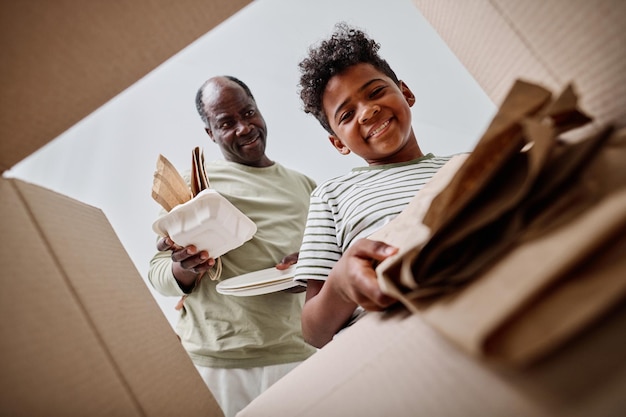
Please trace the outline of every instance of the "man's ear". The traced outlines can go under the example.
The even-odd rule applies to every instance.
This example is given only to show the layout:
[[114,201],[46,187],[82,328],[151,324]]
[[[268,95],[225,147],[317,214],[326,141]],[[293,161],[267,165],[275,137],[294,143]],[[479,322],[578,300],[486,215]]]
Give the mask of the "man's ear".
[[209,127],[205,127],[205,131],[209,136],[213,142],[215,142],[215,138],[214,140],[213,135],[211,129]]
[[405,99],[409,105],[409,107],[412,107],[415,103],[415,96],[407,85],[402,81],[400,81],[400,88]]
[[343,155],[347,155],[351,152],[349,148],[346,147],[340,139],[332,135],[329,135],[329,139],[332,145]]

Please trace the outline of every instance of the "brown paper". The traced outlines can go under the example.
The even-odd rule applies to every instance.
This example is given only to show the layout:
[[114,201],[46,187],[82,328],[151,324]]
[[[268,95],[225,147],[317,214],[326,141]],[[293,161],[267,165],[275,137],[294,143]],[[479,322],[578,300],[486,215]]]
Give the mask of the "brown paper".
[[154,200],[162,206],[168,212],[177,205],[187,202],[193,197],[185,181],[169,160],[160,154],[157,161],[157,168],[154,174],[152,192],[151,194]]
[[525,244],[519,245],[464,290],[433,303],[424,312],[425,319],[449,338],[474,354],[483,355],[517,363],[528,363],[553,349],[616,305],[626,294],[626,189],[609,196],[564,227]]
[[210,188],[209,182],[205,167],[204,155],[202,151],[199,147],[195,147],[192,152],[192,164],[191,187],[192,193],[194,197],[204,190]]
[[[518,81],[476,147],[456,172],[445,172],[448,184],[433,200],[426,213],[416,216],[417,223],[423,217],[423,224],[413,227],[405,219],[403,232],[390,229],[377,234],[388,238],[387,243],[403,245],[399,254],[376,268],[383,291],[395,296],[412,311],[419,312],[437,329],[471,353],[519,364],[529,363],[546,355],[601,317],[626,296],[626,262],[623,258],[626,230],[626,130],[615,132],[610,128],[596,129],[596,133],[575,143],[559,140],[559,134],[590,120],[577,108],[575,91],[570,87],[553,101],[544,89]],[[420,242],[411,242],[404,237],[412,232],[422,237]]]
[[[473,277],[483,265],[488,263],[506,248],[506,242],[512,241],[520,226],[515,217],[517,208],[535,186],[556,145],[554,136],[566,126],[572,126],[572,121],[588,121],[587,117],[581,116],[572,97],[572,90],[568,89],[551,104],[548,91],[522,82],[517,82],[486,132],[448,187],[435,198],[424,219],[424,224],[430,228],[433,236],[419,254],[415,262],[413,274],[417,283],[421,286],[441,286],[443,292],[451,285],[459,285]],[[557,108],[559,124],[548,115]],[[472,239],[473,244],[468,248],[467,240]],[[501,245],[493,245],[495,238]]]
[[[400,250],[394,255],[382,261],[377,269],[380,276],[379,283],[385,292],[399,299],[404,297],[403,292],[397,290],[391,277],[398,276],[401,280],[403,275],[398,271],[393,270],[393,266],[398,264],[404,257],[412,258],[416,252],[420,250],[430,235],[430,230],[423,223],[423,219],[432,201],[450,182],[454,175],[466,159],[469,154],[460,154],[454,156],[442,167],[436,173],[423,187],[400,214],[383,227],[368,237],[372,240],[379,240],[396,247]],[[410,279],[404,286],[409,287],[413,281],[412,275]]]
[[208,177],[206,173],[204,155],[200,147],[195,147],[192,151],[191,176],[190,185],[188,186],[184,179],[169,160],[160,154],[157,161],[157,169],[154,174],[152,193],[152,197],[158,203],[168,212],[177,205],[182,204],[190,200],[200,192],[210,187]]

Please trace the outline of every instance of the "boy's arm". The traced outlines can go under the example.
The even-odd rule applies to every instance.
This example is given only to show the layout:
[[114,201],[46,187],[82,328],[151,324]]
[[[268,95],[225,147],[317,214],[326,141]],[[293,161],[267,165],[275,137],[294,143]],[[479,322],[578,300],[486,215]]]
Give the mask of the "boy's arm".
[[325,285],[325,281],[309,279],[307,282],[306,297],[301,316],[302,332],[305,341],[319,349],[329,342],[348,320],[356,308],[356,304],[345,300],[339,297],[337,293],[328,289],[323,291]]
[[392,247],[382,242],[365,239],[360,239],[353,244],[343,255],[331,271],[326,281],[308,279],[306,299],[302,312],[301,322],[304,339],[312,345],[320,348],[330,341],[349,319],[359,304],[367,310],[378,311],[394,304],[397,300],[382,293],[378,284],[374,266],[375,261],[379,262],[397,252],[397,248]]

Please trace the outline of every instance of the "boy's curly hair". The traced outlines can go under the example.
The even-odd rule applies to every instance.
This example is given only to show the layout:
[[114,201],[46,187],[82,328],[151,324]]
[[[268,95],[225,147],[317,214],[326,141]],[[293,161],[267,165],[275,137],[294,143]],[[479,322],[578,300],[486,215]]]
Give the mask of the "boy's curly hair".
[[329,133],[334,134],[322,107],[322,97],[327,84],[331,77],[341,73],[350,67],[360,63],[369,63],[389,77],[398,85],[399,81],[396,75],[387,62],[378,55],[380,45],[365,34],[362,30],[351,27],[344,22],[335,25],[335,30],[330,38],[322,42],[316,47],[310,47],[308,57],[302,60],[299,64],[301,75],[299,86],[300,90],[300,97],[303,103],[303,110],[307,113],[312,114]]

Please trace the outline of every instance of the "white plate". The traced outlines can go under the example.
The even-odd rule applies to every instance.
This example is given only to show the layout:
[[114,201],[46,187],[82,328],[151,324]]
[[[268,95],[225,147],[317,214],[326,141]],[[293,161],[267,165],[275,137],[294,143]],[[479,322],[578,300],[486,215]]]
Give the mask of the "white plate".
[[268,294],[300,286],[304,286],[299,283],[292,280],[288,280],[290,281],[276,283],[263,286],[259,287],[245,288],[233,290],[219,290],[217,291],[224,295],[237,296],[243,297],[262,295]]
[[208,189],[203,191],[191,200],[175,207],[168,213],[156,220],[153,224],[153,231],[162,236],[169,236],[177,244],[181,246],[195,245],[198,250],[207,250],[210,256],[216,258],[229,251],[240,246],[254,235],[257,229],[255,224],[225,198],[213,189]]
[[294,277],[295,271],[295,265],[291,265],[290,267],[284,270],[279,270],[274,267],[248,273],[222,281],[217,285],[218,289],[227,290],[234,290],[272,284],[285,281]]
[[300,286],[300,283],[293,281],[296,266],[292,265],[287,270],[279,270],[274,267],[245,274],[222,281],[216,286],[216,290],[220,293],[225,295],[246,296],[250,296],[266,294]]

